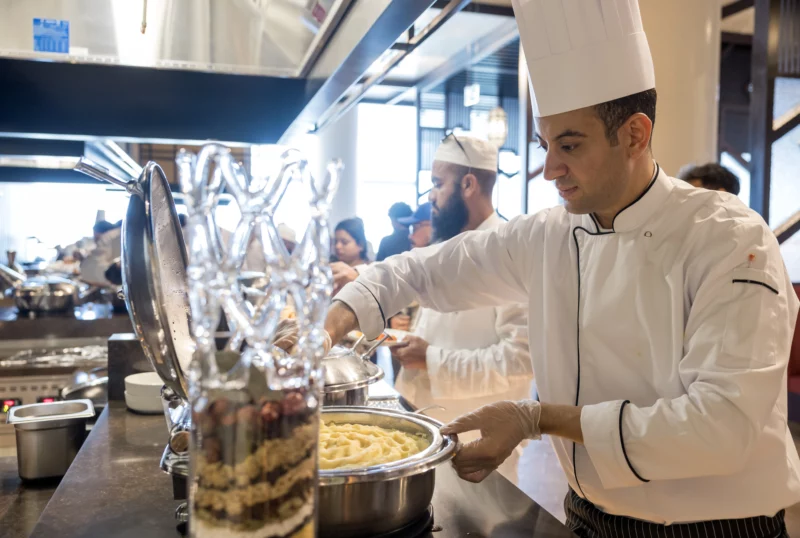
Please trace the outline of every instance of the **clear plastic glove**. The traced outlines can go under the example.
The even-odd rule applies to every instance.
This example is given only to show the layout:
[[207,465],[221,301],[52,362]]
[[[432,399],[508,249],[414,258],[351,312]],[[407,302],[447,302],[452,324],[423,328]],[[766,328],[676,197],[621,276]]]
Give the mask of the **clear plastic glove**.
[[[290,354],[291,354],[298,341],[298,327],[297,320],[293,318],[291,319],[285,319],[280,321],[273,338],[273,345],[280,348]],[[324,355],[328,354],[332,346],[331,337],[325,330],[324,335],[325,340],[323,344],[324,350]]]
[[503,401],[485,406],[456,419],[441,429],[442,434],[453,435],[479,429],[482,437],[461,447],[452,462],[460,478],[472,482],[480,482],[501,465],[512,453],[518,444],[527,439],[535,440],[541,437],[539,426],[541,407],[538,401],[526,400],[518,402]]

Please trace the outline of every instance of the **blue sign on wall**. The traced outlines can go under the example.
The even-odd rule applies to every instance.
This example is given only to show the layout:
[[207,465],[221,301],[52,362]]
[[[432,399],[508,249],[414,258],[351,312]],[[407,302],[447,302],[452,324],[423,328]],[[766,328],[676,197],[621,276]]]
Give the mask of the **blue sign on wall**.
[[69,21],[63,20],[33,18],[33,31],[34,51],[39,52],[60,53],[69,54]]

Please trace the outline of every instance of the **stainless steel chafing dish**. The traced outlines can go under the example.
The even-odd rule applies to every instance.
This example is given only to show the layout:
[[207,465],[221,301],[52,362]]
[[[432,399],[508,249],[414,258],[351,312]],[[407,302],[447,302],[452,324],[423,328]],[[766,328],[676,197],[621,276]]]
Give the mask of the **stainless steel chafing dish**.
[[329,407],[322,410],[323,420],[337,423],[368,424],[424,436],[430,443],[427,449],[417,455],[397,462],[358,469],[319,470],[319,532],[322,537],[345,536],[352,538],[368,537],[402,528],[420,517],[430,505],[435,485],[435,470],[437,466],[452,459],[456,450],[456,439],[440,434],[441,423],[424,415],[370,408],[348,407]]

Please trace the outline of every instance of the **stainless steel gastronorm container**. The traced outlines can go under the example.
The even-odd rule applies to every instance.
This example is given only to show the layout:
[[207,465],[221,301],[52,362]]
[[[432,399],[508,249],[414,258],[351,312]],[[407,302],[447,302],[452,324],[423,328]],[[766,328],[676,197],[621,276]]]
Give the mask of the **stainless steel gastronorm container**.
[[369,424],[424,435],[430,442],[428,449],[412,457],[398,462],[359,469],[319,470],[319,536],[327,538],[339,537],[358,538],[372,536],[402,528],[418,519],[429,506],[434,492],[436,467],[455,456],[456,442],[452,437],[442,436],[439,430],[442,424],[431,418],[405,412],[354,407],[330,407],[322,409],[323,420],[342,423]]
[[91,400],[77,400],[25,405],[12,408],[8,414],[7,422],[15,427],[19,476],[23,479],[29,480],[64,476],[66,472],[80,449],[86,437],[86,421],[96,414]]

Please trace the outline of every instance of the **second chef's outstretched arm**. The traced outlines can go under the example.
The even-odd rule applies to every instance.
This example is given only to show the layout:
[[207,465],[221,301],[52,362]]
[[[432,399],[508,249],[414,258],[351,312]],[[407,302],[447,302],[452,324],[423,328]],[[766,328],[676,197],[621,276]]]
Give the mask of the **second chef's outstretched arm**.
[[326,327],[335,343],[350,330],[358,327],[370,339],[376,338],[383,331],[389,318],[416,299],[425,307],[442,312],[449,312],[509,304],[526,304],[528,300],[524,279],[533,254],[539,252],[537,237],[546,216],[546,211],[536,215],[519,217],[496,230],[467,232],[441,244],[411,251],[371,266],[354,282],[346,286],[336,297],[335,302],[328,315]]

